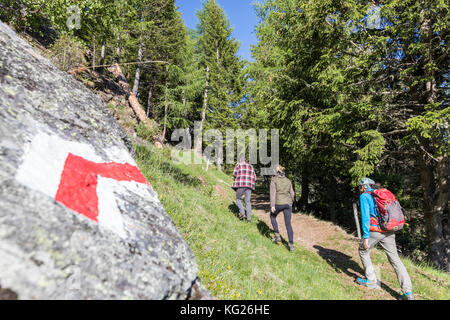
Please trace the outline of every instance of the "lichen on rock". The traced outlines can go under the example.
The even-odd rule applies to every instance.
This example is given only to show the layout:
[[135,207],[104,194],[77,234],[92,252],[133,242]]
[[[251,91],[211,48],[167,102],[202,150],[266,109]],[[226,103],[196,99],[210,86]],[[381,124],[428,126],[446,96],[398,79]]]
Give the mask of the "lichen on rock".
[[[136,164],[133,159],[131,142],[100,98],[71,76],[59,70],[48,60],[41,56],[4,24],[0,24],[0,152],[0,288],[8,288],[8,296],[23,299],[167,299],[212,298],[198,279],[198,269],[191,249],[181,236],[160,202],[150,182],[138,176]],[[57,197],[63,185],[68,189],[66,197]],[[74,165],[70,167],[68,159],[75,159]]]

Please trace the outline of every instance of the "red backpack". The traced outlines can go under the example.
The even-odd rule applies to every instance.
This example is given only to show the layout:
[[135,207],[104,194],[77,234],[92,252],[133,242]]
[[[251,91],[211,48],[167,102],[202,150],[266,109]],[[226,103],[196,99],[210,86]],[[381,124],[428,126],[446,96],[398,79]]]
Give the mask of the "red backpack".
[[367,192],[372,195],[374,199],[376,204],[375,208],[378,212],[380,227],[385,231],[397,231],[402,229],[405,223],[404,213],[402,208],[399,202],[396,198],[393,193],[388,190],[383,188]]

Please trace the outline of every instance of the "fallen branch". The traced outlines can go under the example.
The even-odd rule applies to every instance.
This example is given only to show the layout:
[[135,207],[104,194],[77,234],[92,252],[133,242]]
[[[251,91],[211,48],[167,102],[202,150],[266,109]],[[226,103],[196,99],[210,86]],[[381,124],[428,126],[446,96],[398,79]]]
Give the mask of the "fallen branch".
[[[130,87],[123,74],[119,65],[115,64],[109,67],[108,69],[114,76],[120,87],[126,92],[128,99],[129,104],[140,121],[146,126],[148,130],[152,131],[154,128],[148,117],[146,115],[145,111],[139,102],[135,94],[131,91]],[[162,143],[160,142],[158,137],[153,137],[154,143],[158,148],[162,149],[163,147]]]
[[[83,72],[89,69],[99,68],[104,67],[108,67],[108,68],[116,66],[114,65],[119,65],[116,63],[114,64],[104,65],[88,66],[82,66],[72,69],[67,72],[70,74],[75,75],[79,73]],[[157,63],[164,64],[168,64],[168,62],[166,61],[162,61],[157,60],[153,61],[133,62],[120,63],[120,65],[124,65],[141,64]]]
[[380,133],[384,136],[388,136],[392,135],[399,134],[407,132],[407,129],[397,129],[399,130],[395,130],[388,132],[384,133]]

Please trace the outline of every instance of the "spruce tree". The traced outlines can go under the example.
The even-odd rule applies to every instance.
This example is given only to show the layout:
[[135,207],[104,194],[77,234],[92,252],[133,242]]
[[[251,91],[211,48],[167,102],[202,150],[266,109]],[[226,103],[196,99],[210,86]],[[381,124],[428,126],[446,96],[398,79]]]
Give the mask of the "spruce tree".
[[199,40],[198,48],[200,56],[200,66],[204,71],[204,82],[203,101],[201,113],[201,118],[202,128],[216,128],[223,130],[237,127],[237,106],[242,99],[244,82],[243,71],[243,63],[237,55],[239,47],[239,43],[232,35],[233,31],[223,9],[219,6],[215,0],[207,0],[204,4],[202,10],[197,13],[199,20],[198,28]]

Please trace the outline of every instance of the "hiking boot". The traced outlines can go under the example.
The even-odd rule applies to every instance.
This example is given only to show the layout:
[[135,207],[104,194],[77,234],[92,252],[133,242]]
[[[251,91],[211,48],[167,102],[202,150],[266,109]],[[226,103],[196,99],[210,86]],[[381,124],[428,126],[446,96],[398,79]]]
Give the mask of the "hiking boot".
[[371,289],[376,289],[378,288],[378,284],[376,280],[375,281],[371,281],[367,279],[361,278],[357,278],[356,282],[361,285],[365,286]]
[[280,243],[282,241],[281,238],[281,237],[279,233],[275,233],[275,237],[271,240],[275,243]]
[[241,220],[243,220],[247,217],[243,216],[245,215],[240,213],[238,218]]
[[415,300],[412,292],[409,292],[402,294],[400,297],[401,300]]
[[293,252],[295,248],[294,249],[294,244],[293,243],[289,243],[289,251],[292,252]]

